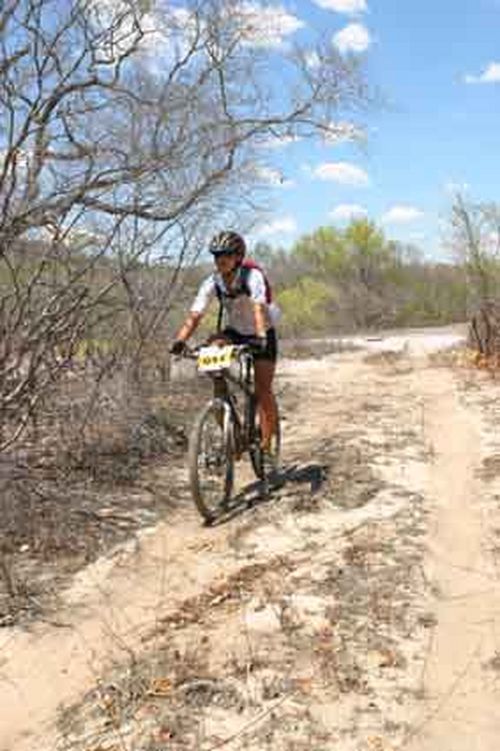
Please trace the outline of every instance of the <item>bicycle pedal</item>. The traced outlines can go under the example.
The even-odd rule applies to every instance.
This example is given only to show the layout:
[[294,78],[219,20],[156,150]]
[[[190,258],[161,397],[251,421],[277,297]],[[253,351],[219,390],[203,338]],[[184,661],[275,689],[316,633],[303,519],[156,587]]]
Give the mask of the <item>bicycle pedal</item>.
[[261,481],[261,490],[260,494],[261,498],[266,499],[270,498],[271,492],[271,486],[268,480],[266,479],[265,479]]

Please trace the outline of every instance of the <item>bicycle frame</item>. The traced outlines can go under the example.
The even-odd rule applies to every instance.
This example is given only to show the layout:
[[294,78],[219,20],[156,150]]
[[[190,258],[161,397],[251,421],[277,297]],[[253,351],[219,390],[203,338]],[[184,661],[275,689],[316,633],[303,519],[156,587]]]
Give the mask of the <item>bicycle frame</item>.
[[[212,380],[214,384],[214,396],[228,405],[235,425],[235,448],[238,454],[248,450],[255,439],[255,426],[254,422],[255,408],[255,398],[253,364],[253,357],[245,346],[238,354],[239,373],[237,377],[227,369],[207,374]],[[229,384],[236,386],[244,394],[244,403],[242,413],[238,408],[236,395],[230,391]]]
[[[191,491],[195,505],[208,524],[212,523],[231,500],[234,484],[234,462],[247,452],[256,477],[266,485],[268,473],[263,454],[255,388],[254,359],[250,348],[245,345],[213,351],[209,346],[185,352],[184,357],[197,360],[200,374],[208,376],[214,385],[214,397],[208,401],[195,420],[189,439],[188,462]],[[243,397],[242,403],[238,403],[237,389]],[[280,442],[278,423],[277,439],[278,455]],[[234,373],[232,367],[235,362],[239,368]]]

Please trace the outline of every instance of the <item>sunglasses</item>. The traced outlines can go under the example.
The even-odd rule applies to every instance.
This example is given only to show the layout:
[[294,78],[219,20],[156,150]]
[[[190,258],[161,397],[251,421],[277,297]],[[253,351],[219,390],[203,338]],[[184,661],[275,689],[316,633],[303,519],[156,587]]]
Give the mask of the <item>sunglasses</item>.
[[220,249],[216,248],[211,251],[215,258],[226,256],[236,255],[236,253],[234,250]]

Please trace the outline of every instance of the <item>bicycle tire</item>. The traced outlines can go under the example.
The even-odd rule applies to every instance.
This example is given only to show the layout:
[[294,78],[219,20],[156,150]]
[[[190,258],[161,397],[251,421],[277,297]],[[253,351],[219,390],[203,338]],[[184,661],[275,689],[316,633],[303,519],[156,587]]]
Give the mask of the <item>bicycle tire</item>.
[[[255,474],[258,479],[265,480],[268,473],[263,461],[263,453],[261,447],[261,432],[256,398],[253,394],[249,400],[249,425],[251,426],[249,452],[252,466]],[[271,453],[274,471],[278,470],[280,466],[281,450],[281,427],[278,403],[275,398],[276,418],[275,428],[271,442]]]
[[212,399],[198,416],[193,426],[189,440],[188,461],[191,494],[197,510],[208,524],[212,523],[231,498],[234,479],[234,459],[233,420],[229,407],[222,399]]

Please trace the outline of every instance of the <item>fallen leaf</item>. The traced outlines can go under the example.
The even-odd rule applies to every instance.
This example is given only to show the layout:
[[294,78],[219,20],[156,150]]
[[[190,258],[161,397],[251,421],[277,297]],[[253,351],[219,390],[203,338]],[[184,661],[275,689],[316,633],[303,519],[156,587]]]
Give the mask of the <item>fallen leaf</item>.
[[170,679],[166,678],[157,678],[152,680],[151,685],[148,692],[148,695],[155,696],[165,696],[169,695],[172,691],[173,685]]
[[366,744],[368,751],[393,751],[392,747],[385,739],[380,736],[371,736],[367,738]]

